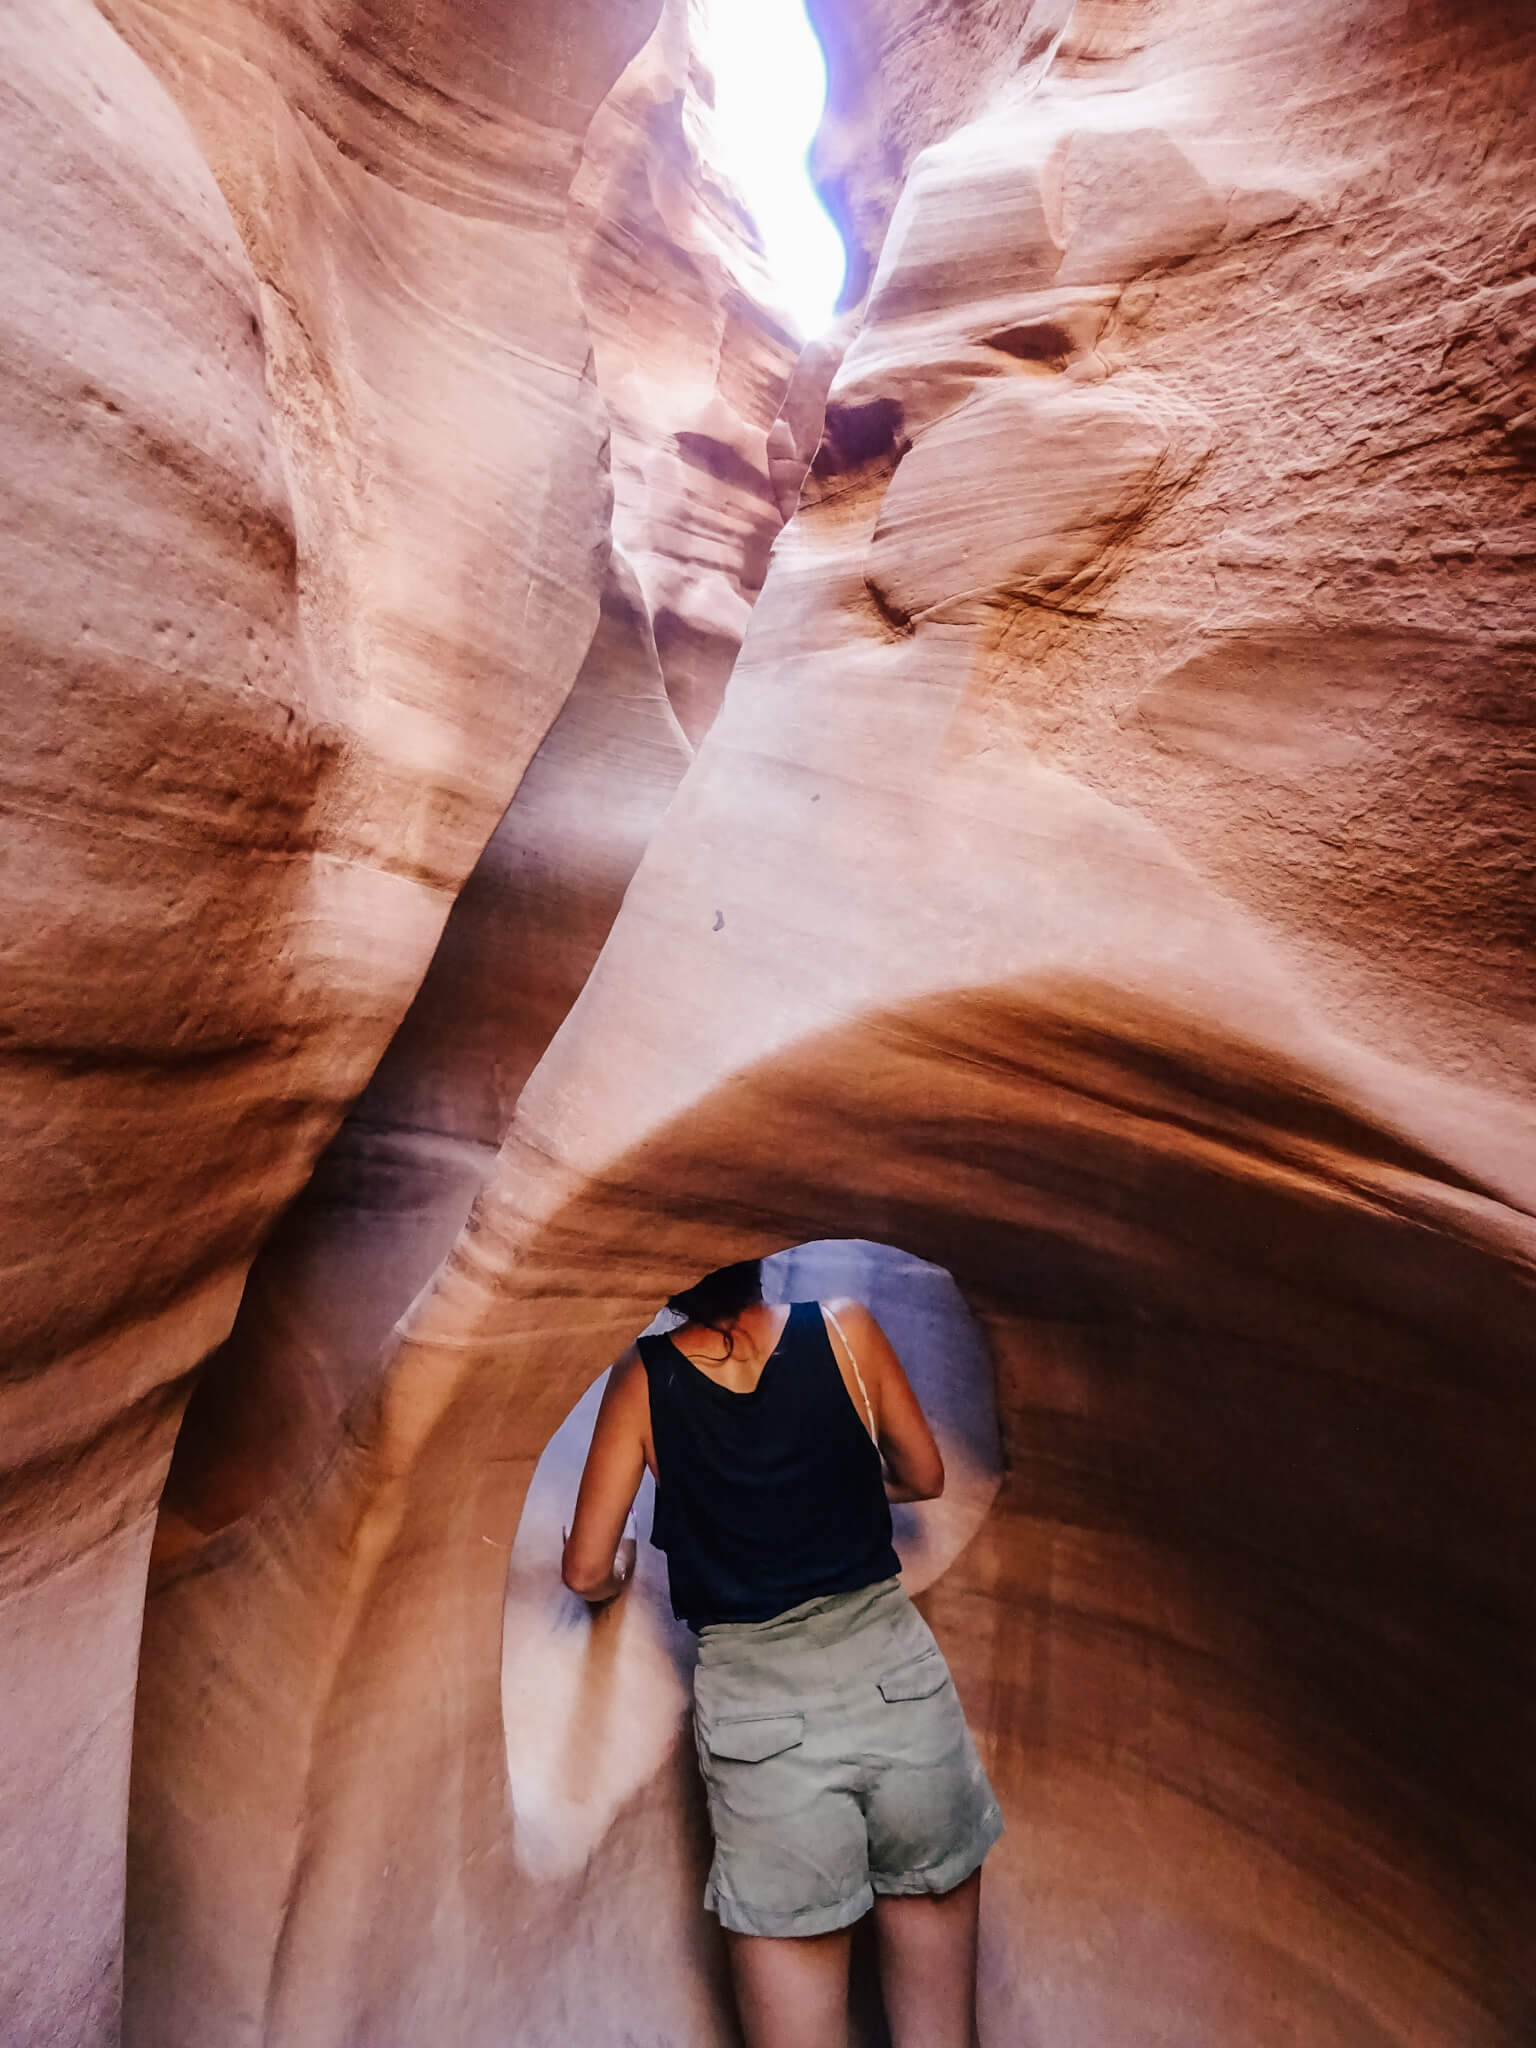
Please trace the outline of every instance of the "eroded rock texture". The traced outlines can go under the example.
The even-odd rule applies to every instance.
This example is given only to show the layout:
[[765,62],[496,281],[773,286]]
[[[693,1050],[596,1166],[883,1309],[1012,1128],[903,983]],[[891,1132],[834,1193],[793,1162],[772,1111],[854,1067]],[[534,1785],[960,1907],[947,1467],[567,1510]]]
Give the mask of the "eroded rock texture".
[[[189,1373],[229,1329],[252,1253],[371,1074],[367,1104],[280,1239],[193,1421],[160,1534],[171,1553],[249,1509],[274,1481],[332,1457],[339,1415],[394,1317],[455,1235],[522,1081],[576,993],[689,751],[663,692],[649,614],[612,535],[608,410],[593,378],[581,287],[592,260],[567,200],[595,112],[657,23],[648,0],[540,10],[176,5],[32,0],[7,12],[5,580],[11,716],[4,1062],[7,1115],[4,1632],[6,1840],[0,2030],[8,2041],[97,2041],[116,2029],[130,1710],[150,1527]],[[400,1029],[436,949],[436,978]]]
[[[539,1637],[503,1672],[502,1622],[524,1490],[577,1398],[672,1286],[724,1258],[819,1238],[876,1240],[948,1269],[988,1336],[1004,1468],[978,1529],[922,1596],[953,1660],[1010,1820],[986,1881],[983,2038],[1058,2048],[1520,2048],[1536,2025],[1532,1447],[1536,1240],[1531,1013],[1531,27],[1507,8],[1226,1],[816,5],[834,70],[822,165],[868,278],[798,514],[781,539],[721,713],[688,770],[649,634],[663,556],[697,589],[705,529],[616,556],[575,276],[581,275],[625,474],[749,537],[753,490],[716,500],[654,453],[674,414],[631,415],[622,265],[594,288],[602,223],[664,188],[590,134],[690,131],[669,29],[607,99],[654,22],[578,9],[544,42],[535,13],[113,6],[175,99],[87,12],[29,0],[3,32],[43,80],[16,103],[85,170],[32,151],[14,187],[32,215],[5,374],[21,366],[16,587],[114,594],[107,654],[82,653],[74,602],[16,609],[63,695],[27,786],[50,864],[79,838],[80,895],[42,935],[14,1067],[39,1136],[18,1267],[32,1293],[10,1413],[32,1416],[28,1577],[26,1799],[56,1801],[43,1907],[6,1862],[30,1945],[18,2039],[106,2038],[135,1583],[182,1372],[224,1332],[249,1250],[369,1072],[375,1079],[334,1152],[336,1237],[296,1232],[288,1281],[252,1305],[178,1457],[137,1689],[127,2039],[141,2047],[731,2039],[673,1664],[633,1654],[641,1612],[553,1616],[595,1806],[562,1832],[506,1763]],[[71,704],[132,658],[125,695],[167,735],[135,756],[132,866],[99,844],[130,771]],[[195,725],[207,710],[282,725],[272,786],[222,869],[211,819],[263,788]],[[211,565],[201,688],[162,645],[156,560]],[[125,399],[45,309],[105,308],[102,356],[188,368]],[[833,349],[804,369],[762,464],[786,497]],[[604,1746],[630,1724],[662,1760],[639,1781]],[[584,142],[582,239],[558,205]],[[645,763],[614,819],[606,760]],[[192,1000],[228,975],[223,1038]],[[502,377],[506,435],[487,438],[481,399]],[[173,442],[167,395],[210,408]],[[509,608],[535,637],[495,648]],[[58,583],[27,575],[40,534]]]
[[667,0],[657,30],[593,120],[571,198],[586,244],[578,280],[593,335],[598,380],[613,419],[614,537],[636,570],[651,618],[668,697],[691,741],[698,742],[712,722],[784,516],[770,482],[767,437],[783,399],[798,347],[770,306],[774,291],[761,263],[752,223],[713,165],[712,86],[695,50],[701,0]]
[[790,376],[790,343],[737,277],[761,280],[749,228],[709,165],[707,117],[683,0],[673,0],[590,124],[570,205],[572,281],[591,319],[597,377],[615,448],[613,522],[598,623],[576,682],[455,904],[425,981],[363,1094],[255,1264],[232,1337],[202,1375],[167,1492],[160,1555],[249,1511],[278,1474],[326,1455],[339,1414],[376,1367],[387,1334],[452,1245],[505,1132],[525,1080],[579,994],[642,853],[692,755],[678,712],[699,732],[711,719],[782,518],[766,474],[766,438]]

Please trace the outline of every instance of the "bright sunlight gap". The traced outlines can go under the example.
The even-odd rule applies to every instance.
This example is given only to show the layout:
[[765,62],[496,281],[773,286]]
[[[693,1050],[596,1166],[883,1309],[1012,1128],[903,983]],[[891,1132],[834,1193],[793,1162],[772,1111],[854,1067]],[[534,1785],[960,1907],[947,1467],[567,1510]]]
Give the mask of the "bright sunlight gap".
[[822,51],[799,0],[703,0],[701,53],[715,77],[718,145],[722,166],[754,217],[763,241],[767,264],[785,310],[805,337],[816,336],[829,325],[846,266],[842,242],[812,186],[805,160],[825,101],[826,75]]

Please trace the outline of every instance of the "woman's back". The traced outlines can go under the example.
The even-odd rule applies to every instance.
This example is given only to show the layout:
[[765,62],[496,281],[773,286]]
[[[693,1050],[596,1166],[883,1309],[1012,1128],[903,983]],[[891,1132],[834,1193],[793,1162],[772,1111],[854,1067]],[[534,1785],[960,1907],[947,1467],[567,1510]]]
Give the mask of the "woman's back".
[[637,1346],[646,1372],[657,1483],[654,1541],[667,1553],[673,1610],[696,1629],[718,1621],[763,1621],[812,1598],[859,1589],[898,1574],[880,1456],[849,1395],[818,1303],[795,1303],[750,1392],[731,1390],[692,1361],[667,1334],[643,1338]]

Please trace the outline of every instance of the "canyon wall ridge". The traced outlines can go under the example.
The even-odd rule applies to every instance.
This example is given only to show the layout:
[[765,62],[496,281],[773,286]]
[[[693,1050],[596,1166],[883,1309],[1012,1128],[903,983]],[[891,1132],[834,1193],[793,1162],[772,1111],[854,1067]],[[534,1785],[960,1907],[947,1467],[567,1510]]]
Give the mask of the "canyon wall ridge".
[[[805,1244],[900,1305],[914,1270],[952,1275],[996,1387],[964,1526],[923,1591],[1009,1818],[985,1882],[982,2038],[1048,2048],[1522,2048],[1536,2023],[1535,1674],[1536,1047],[1533,1043],[1536,26],[1510,6],[1314,0],[809,0],[830,73],[815,169],[851,250],[847,308],[798,361],[711,145],[709,90],[686,0],[425,0],[18,0],[0,23],[7,74],[4,583],[11,684],[3,1076],[9,1115],[0,1634],[5,1690],[0,2033],[26,2048],[407,2048],[733,2039],[673,1645],[632,1610],[529,1604],[523,1498],[578,1401],[673,1287],[720,1261]],[[565,1797],[591,1762],[591,1811],[530,1806],[520,1717],[557,1670],[571,1702]],[[645,1730],[644,1768],[620,1769],[624,1714]]]

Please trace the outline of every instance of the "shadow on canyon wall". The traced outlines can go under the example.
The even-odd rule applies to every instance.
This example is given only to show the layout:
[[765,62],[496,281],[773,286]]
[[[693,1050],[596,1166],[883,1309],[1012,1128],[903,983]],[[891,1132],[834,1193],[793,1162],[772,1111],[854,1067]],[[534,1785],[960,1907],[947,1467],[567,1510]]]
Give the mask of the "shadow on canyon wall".
[[[352,1956],[331,2010],[351,2010],[367,1970],[385,2032],[407,1986],[478,2042],[515,1986],[528,2042],[602,2036],[616,2009],[725,2041],[730,2027],[695,1889],[701,1852],[687,1756],[674,1744],[570,1876],[525,1867],[506,1785],[498,1623],[522,1487],[574,1397],[673,1284],[728,1257],[817,1236],[873,1238],[950,1269],[996,1360],[1004,1477],[976,1530],[925,1595],[1005,1801],[1010,1829],[989,1870],[984,1948],[984,2005],[996,2037],[1026,2041],[1304,2039],[1316,2044],[1519,2041],[1532,2012],[1531,1583],[1524,1371],[1534,1314],[1525,1217],[1298,1063],[1165,1008],[1128,1013],[1122,992],[1062,981],[961,992],[860,1019],[719,1088],[544,1218],[516,1226],[493,1185],[450,1264],[471,1275],[501,1233],[520,1230],[512,1293],[445,1353],[408,1327],[396,1366],[347,1416],[345,1456],[171,1569],[150,1608],[139,1722],[146,1771],[135,1935],[145,2015],[177,2006],[166,1987],[207,1934],[165,1888],[164,1783],[189,1731],[177,1668],[216,1603],[266,1640],[294,1635],[263,1676],[285,1698],[334,1597],[355,1617],[305,1744],[326,1817],[299,1832],[301,1884],[285,1907],[301,1947],[279,1961],[279,2010],[327,2002],[318,1973]],[[204,1870],[233,1857],[246,1764],[204,1756],[179,1783],[176,1831]],[[339,1512],[374,1518],[383,1470],[394,1500],[382,1540],[340,1534],[343,1587],[291,1610],[301,1546],[326,1555]],[[479,1958],[450,1986],[410,1932],[410,1901],[449,1895]],[[371,1727],[391,1757],[388,1812],[358,1742]],[[447,1757],[467,1806],[445,1837],[438,1778]],[[401,1864],[381,1886],[367,1845],[382,1826]],[[419,1688],[438,1702],[424,1750]]]

